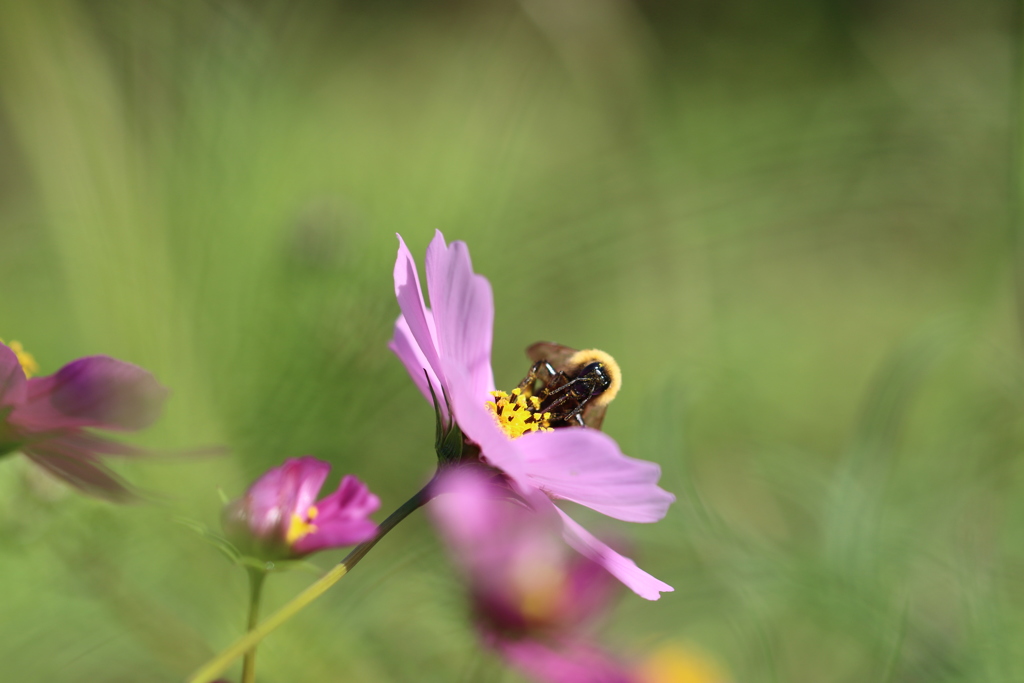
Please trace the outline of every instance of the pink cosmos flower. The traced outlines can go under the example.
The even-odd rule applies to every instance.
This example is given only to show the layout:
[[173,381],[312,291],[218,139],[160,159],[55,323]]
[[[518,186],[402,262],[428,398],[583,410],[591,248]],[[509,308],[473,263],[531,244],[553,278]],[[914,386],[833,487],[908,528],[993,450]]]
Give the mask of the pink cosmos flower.
[[624,456],[613,439],[591,428],[561,428],[549,431],[534,431],[515,436],[501,427],[488,405],[494,405],[494,381],[490,360],[494,311],[490,282],[473,271],[467,247],[462,241],[448,245],[439,231],[426,252],[427,288],[432,308],[426,308],[415,263],[401,236],[394,274],[396,294],[401,310],[390,345],[426,398],[435,396],[444,425],[457,424],[465,436],[480,448],[482,461],[503,473],[512,487],[526,499],[539,490],[547,494],[541,501],[561,515],[565,540],[582,554],[596,562],[639,595],[652,601],[673,588],[638,568],[634,562],[611,549],[553,505],[549,499],[567,499],[618,519],[634,522],[654,522],[663,518],[675,497],[657,486],[661,470],[656,464]]
[[536,498],[546,498],[536,489],[525,500],[540,509],[536,512],[520,502],[497,499],[500,490],[479,473],[462,468],[442,476],[437,491],[442,494],[428,508],[468,585],[475,624],[485,645],[522,673],[543,683],[631,683],[633,677],[626,667],[587,638],[584,627],[607,608],[616,585],[613,577],[600,565],[586,557],[570,552],[560,538],[561,523],[551,506],[537,505]]
[[105,356],[85,357],[67,364],[54,375],[29,379],[29,375],[36,369],[35,362],[15,341],[10,346],[0,343],[0,456],[17,450],[49,472],[83,491],[111,499],[129,499],[130,491],[102,462],[102,456],[128,456],[141,454],[146,451],[91,433],[90,428],[120,431],[134,431],[150,425],[158,416],[167,392],[148,372],[134,365]]
[[316,502],[317,496],[330,471],[328,463],[309,456],[287,459],[284,464],[268,471],[252,485],[244,496],[225,507],[224,526],[228,536],[242,552],[266,560],[297,558],[320,550],[355,545],[371,538],[377,527],[368,517],[380,507],[380,499],[353,475],[345,475],[335,492]]

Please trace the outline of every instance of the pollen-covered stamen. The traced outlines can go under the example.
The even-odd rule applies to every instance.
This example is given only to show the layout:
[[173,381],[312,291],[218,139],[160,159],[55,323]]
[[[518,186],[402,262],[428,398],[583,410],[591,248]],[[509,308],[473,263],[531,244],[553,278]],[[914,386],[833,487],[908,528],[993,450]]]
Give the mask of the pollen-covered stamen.
[[524,396],[520,388],[516,388],[510,393],[499,391],[490,392],[495,399],[486,403],[486,405],[504,431],[512,438],[517,438],[527,432],[540,431],[550,431],[549,419],[552,415],[548,412],[539,412],[540,402],[536,396]]
[[0,338],[0,344],[6,344],[15,354],[22,368],[26,378],[30,378],[39,372],[39,366],[33,355],[24,350],[23,345],[17,341],[13,341],[8,344]]
[[316,518],[319,512],[315,506],[312,506],[307,510],[305,518],[297,514],[293,514],[286,535],[286,543],[290,546],[302,538],[317,531],[317,527],[312,523]]

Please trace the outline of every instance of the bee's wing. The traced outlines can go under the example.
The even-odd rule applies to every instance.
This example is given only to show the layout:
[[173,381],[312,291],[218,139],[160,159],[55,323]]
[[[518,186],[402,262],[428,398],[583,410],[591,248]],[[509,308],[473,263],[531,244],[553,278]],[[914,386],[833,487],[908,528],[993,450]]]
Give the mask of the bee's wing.
[[530,360],[534,362],[541,361],[546,361],[550,363],[556,371],[564,371],[568,363],[569,358],[578,350],[569,347],[551,342],[540,341],[533,344],[526,349],[526,354]]
[[584,408],[582,412],[582,416],[585,426],[600,430],[602,425],[606,410],[608,404],[598,405],[591,400]]

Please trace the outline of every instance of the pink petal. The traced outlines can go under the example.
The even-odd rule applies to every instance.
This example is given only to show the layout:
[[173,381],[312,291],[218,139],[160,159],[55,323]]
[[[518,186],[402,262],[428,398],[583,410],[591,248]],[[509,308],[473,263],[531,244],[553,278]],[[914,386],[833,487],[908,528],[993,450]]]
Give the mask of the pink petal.
[[[437,336],[425,304],[415,263],[402,237],[398,235],[400,244],[394,270],[394,279],[396,296],[409,333],[408,344],[418,348],[425,364],[423,367],[429,368],[440,382],[441,387],[447,388],[438,354]],[[414,380],[420,382],[416,375],[422,375],[422,369],[410,369],[410,374],[414,374]],[[440,391],[437,398],[441,400]]]
[[62,443],[68,444],[80,450],[102,455],[132,457],[152,454],[153,452],[149,450],[103,437],[83,430],[72,430],[60,434],[59,438]]
[[598,563],[630,589],[645,599],[656,600],[660,598],[660,592],[672,592],[673,588],[640,569],[632,560],[621,555],[591,534],[562,511],[552,504],[561,516],[564,523],[563,538],[580,553]]
[[462,467],[447,473],[438,480],[434,489],[438,496],[431,504],[428,511],[464,569],[475,574],[474,579],[479,581],[494,577],[500,581],[502,574],[509,572],[513,557],[523,552],[532,553],[536,562],[551,557],[550,545],[559,556],[565,550],[560,540],[552,544],[561,525],[541,492],[536,492],[526,501],[541,509],[539,513],[517,501],[510,500],[508,489],[499,486],[479,468]]
[[32,431],[47,431],[81,427],[94,427],[116,430],[135,430],[148,426],[157,418],[168,393],[149,372],[137,366],[105,356],[92,356],[79,359],[66,365],[54,375],[27,380],[27,400],[17,407],[11,418],[12,422]]
[[459,549],[477,547],[480,541],[490,536],[501,518],[497,515],[500,508],[496,505],[494,488],[482,473],[467,467],[461,467],[445,473],[432,485],[436,497],[431,501],[428,512],[448,542]]
[[586,428],[565,428],[552,431],[525,434],[516,441],[524,458],[528,479],[537,487],[556,497],[573,501],[615,518],[632,522],[654,522],[663,518],[676,497],[657,486],[661,468],[657,464],[624,456],[614,439],[599,431]]
[[346,475],[341,481],[337,490],[320,501],[316,503],[320,515],[317,519],[318,523],[323,522],[323,516],[333,517],[360,518],[366,517],[380,509],[380,499],[370,491],[366,485],[353,475]]
[[[479,468],[464,468],[442,476],[436,491],[439,495],[427,508],[468,584],[476,615],[482,628],[503,633],[537,629],[546,633],[574,631],[605,610],[618,583],[605,569],[593,561],[570,550],[561,538],[562,523],[553,506],[543,493],[536,490],[528,505],[509,499],[507,487],[498,485]],[[542,590],[547,597],[544,614],[523,611],[524,597]],[[563,577],[553,594],[552,576]]]
[[308,534],[296,541],[293,546],[295,551],[300,554],[306,554],[326,549],[344,547],[358,544],[368,540],[375,535],[377,528],[375,523],[367,519],[354,519],[330,520],[322,523],[319,519],[315,521],[316,531]]
[[492,466],[504,472],[516,485],[522,493],[527,494],[536,488],[528,479],[524,459],[514,440],[503,431],[485,405],[493,399],[486,390],[475,390],[471,387],[467,371],[454,365],[446,365],[446,371],[451,381],[450,389],[453,410],[457,421],[464,434],[481,447],[482,459]]
[[[441,390],[442,385],[437,375],[412,335],[404,315],[399,317],[395,325],[394,335],[388,346],[395,353],[405,366],[414,382],[426,399],[431,403],[436,398],[444,420],[449,420],[446,402]],[[428,309],[425,313],[428,326],[432,328],[432,315]],[[428,376],[434,390],[434,395],[432,398]]]
[[439,353],[442,358],[464,370],[469,381],[469,387],[475,393],[485,393],[494,390],[493,375],[490,362],[494,314],[493,295],[487,278],[474,273],[467,246],[460,240],[446,246],[443,234],[438,230],[427,251],[425,266],[431,307],[434,315]]
[[605,612],[620,587],[620,583],[602,566],[590,558],[578,553],[572,553],[573,557],[569,565],[569,579],[565,597],[566,621],[584,627]]
[[246,495],[248,500],[249,524],[256,535],[265,534],[282,525],[286,528],[293,514],[304,516],[309,507],[313,505],[320,490],[330,471],[330,464],[309,456],[289,459],[282,465],[269,470],[250,487]]
[[7,406],[16,406],[25,400],[27,381],[20,363],[15,353],[5,345],[0,344],[0,408]]
[[131,500],[134,496],[121,479],[101,464],[100,459],[90,453],[78,450],[72,444],[62,443],[60,439],[52,439],[27,447],[22,450],[28,458],[60,479],[84,492],[116,502],[125,502]]
[[603,651],[588,643],[579,640],[547,643],[528,638],[516,640],[492,635],[490,645],[496,650],[514,667],[534,680],[546,683],[631,683],[632,678],[627,670]]
[[377,526],[368,516],[380,508],[380,499],[370,492],[367,486],[353,475],[346,475],[341,481],[337,490],[316,504],[317,514],[315,519],[311,520],[316,530],[298,540],[293,547],[299,553],[304,554],[324,549],[354,545],[370,539],[375,535]]

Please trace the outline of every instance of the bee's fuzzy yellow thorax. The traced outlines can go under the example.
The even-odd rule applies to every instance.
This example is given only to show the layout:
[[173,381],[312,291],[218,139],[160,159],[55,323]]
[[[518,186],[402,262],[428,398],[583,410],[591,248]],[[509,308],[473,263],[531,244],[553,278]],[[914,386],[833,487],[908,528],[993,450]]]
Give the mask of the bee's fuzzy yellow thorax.
[[567,361],[567,370],[574,371],[592,362],[600,362],[604,368],[611,381],[610,387],[591,400],[595,405],[605,406],[614,399],[621,387],[621,369],[612,356],[598,349],[586,349],[575,352]]

